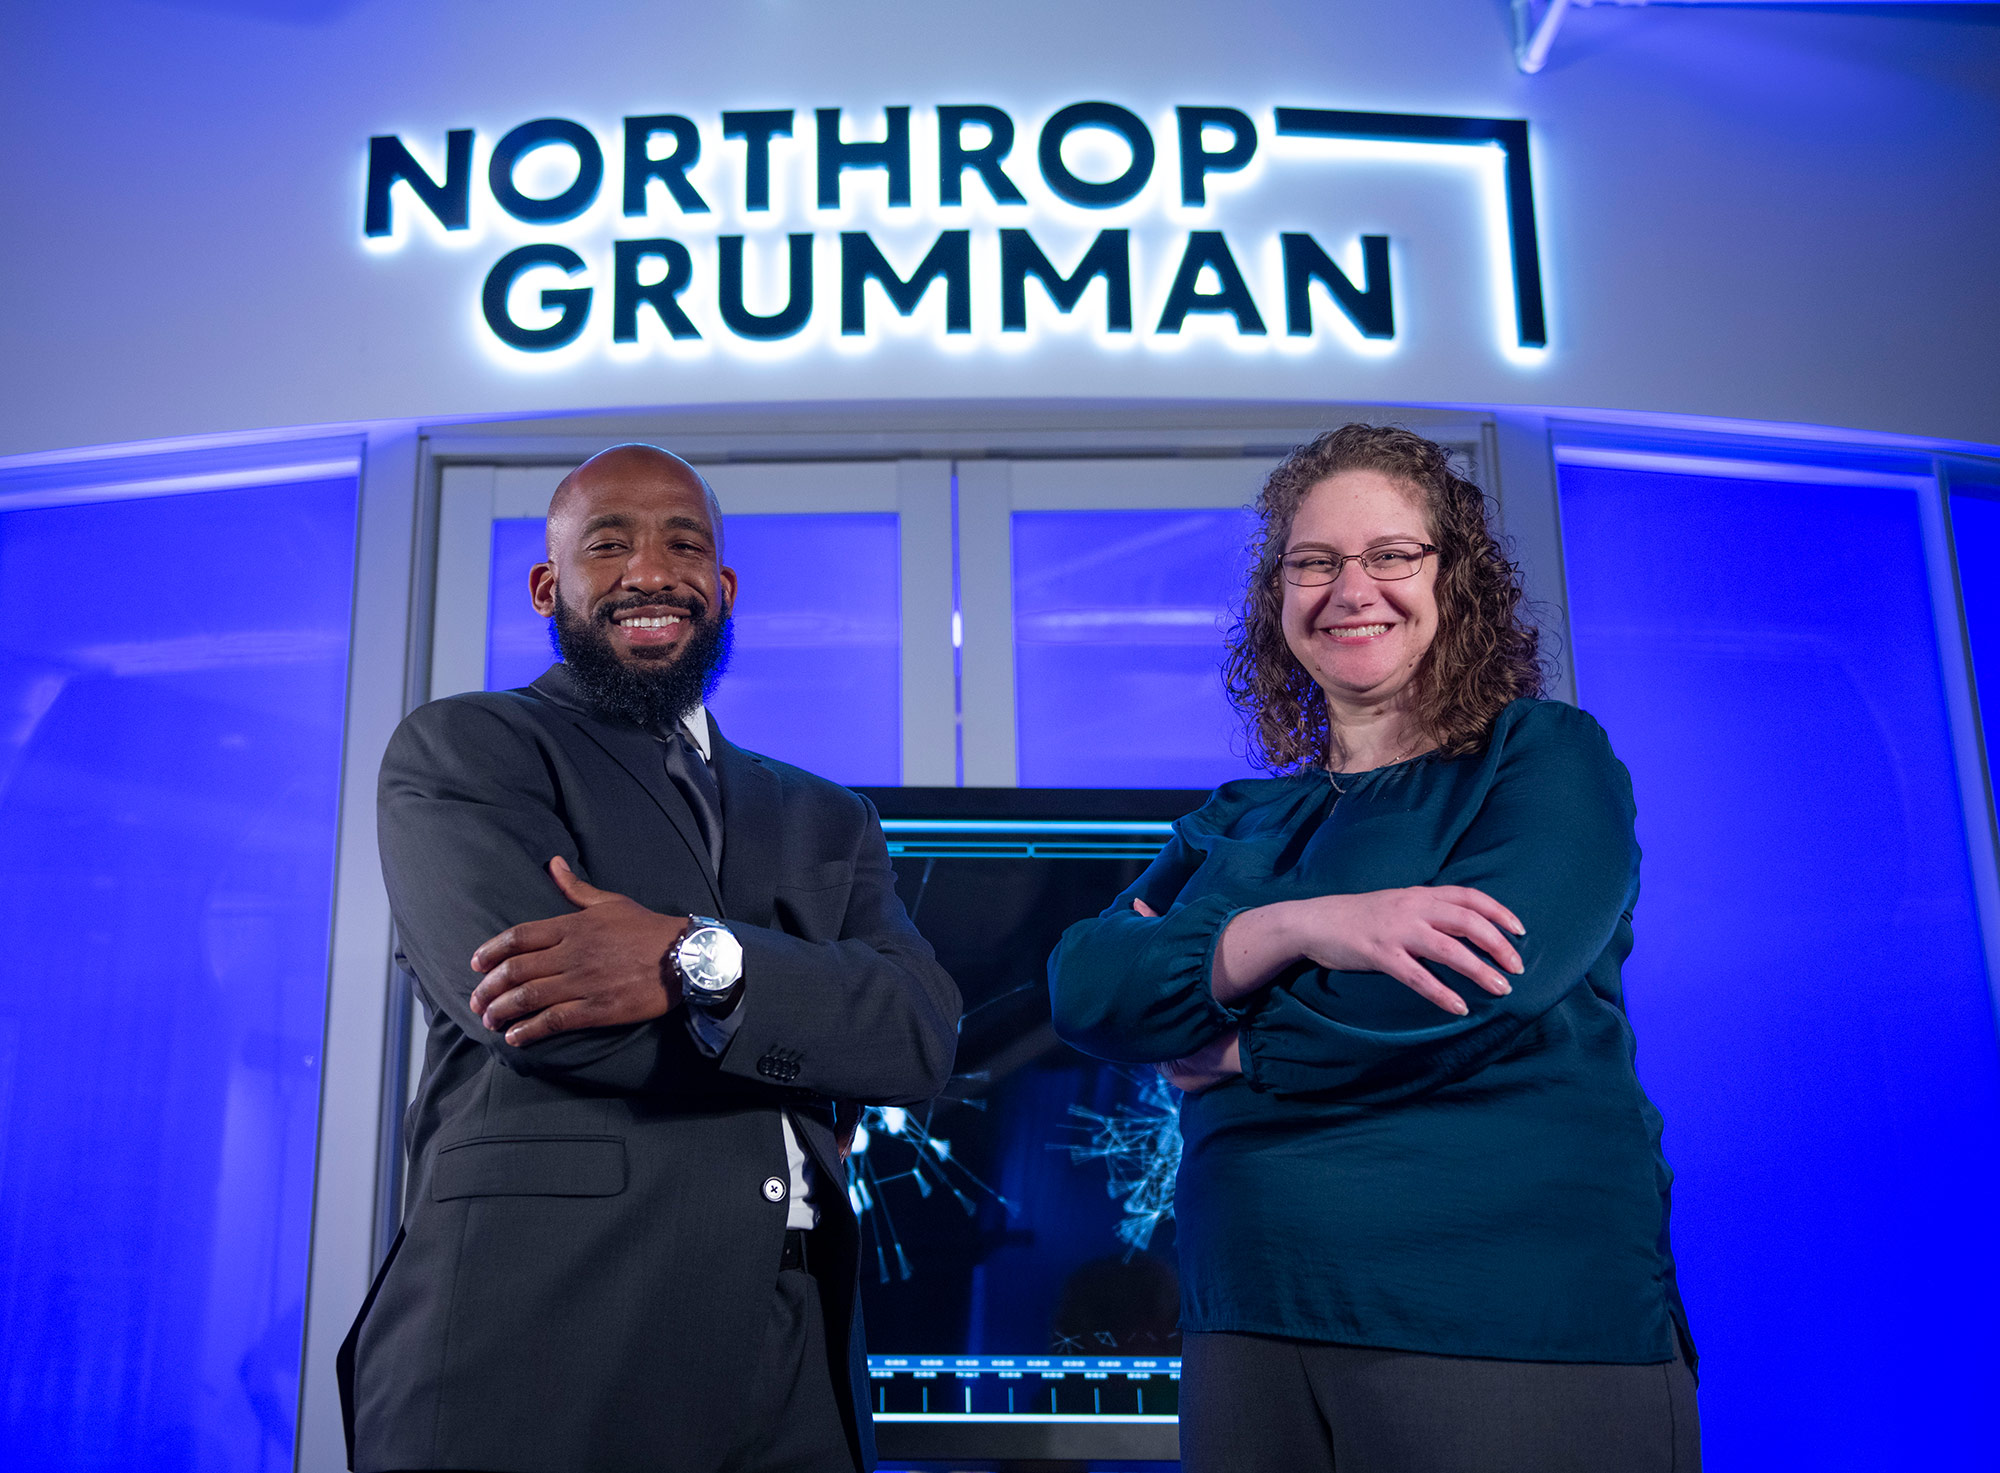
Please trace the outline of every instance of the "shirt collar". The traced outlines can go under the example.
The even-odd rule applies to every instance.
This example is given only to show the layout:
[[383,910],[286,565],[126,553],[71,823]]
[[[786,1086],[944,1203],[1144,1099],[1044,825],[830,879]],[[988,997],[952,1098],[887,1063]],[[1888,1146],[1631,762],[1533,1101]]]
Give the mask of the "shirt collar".
[[709,726],[705,704],[698,703],[693,710],[684,717],[681,724],[705,762],[713,761],[710,746]]

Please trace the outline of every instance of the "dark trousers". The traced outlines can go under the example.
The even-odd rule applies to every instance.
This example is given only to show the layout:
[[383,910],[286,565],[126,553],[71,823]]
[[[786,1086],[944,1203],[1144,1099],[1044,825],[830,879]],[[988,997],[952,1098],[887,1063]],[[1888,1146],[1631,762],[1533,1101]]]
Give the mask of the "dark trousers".
[[[743,1419],[725,1473],[857,1473],[834,1391],[819,1289],[811,1273],[789,1267],[779,1272],[764,1343],[757,1369],[752,1413]],[[700,1386],[661,1387],[661,1395],[701,1397]],[[671,1449],[661,1450],[662,1470],[673,1468]]]
[[1179,1439],[1184,1473],[1561,1473],[1700,1473],[1700,1439],[1694,1380],[1686,1364],[1625,1365],[1498,1361],[1397,1352],[1231,1333],[1189,1333],[1184,1336]]
[[727,1473],[855,1473],[855,1465],[833,1386],[820,1292],[812,1273],[788,1267],[779,1273],[759,1366],[753,1416],[747,1417],[726,1468]]

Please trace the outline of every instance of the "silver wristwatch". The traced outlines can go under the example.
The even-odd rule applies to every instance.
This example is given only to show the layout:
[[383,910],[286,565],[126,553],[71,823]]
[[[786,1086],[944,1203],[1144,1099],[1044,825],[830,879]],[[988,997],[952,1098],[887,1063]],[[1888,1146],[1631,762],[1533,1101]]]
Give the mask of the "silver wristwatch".
[[673,968],[682,985],[686,1000],[692,1005],[720,1011],[732,1003],[743,971],[743,952],[741,943],[721,920],[690,915],[690,925],[671,952]]

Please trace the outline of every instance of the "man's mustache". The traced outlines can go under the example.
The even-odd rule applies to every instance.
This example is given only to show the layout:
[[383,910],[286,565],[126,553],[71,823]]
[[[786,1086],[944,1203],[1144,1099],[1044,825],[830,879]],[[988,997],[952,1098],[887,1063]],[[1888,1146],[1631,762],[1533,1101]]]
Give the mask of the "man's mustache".
[[603,606],[597,617],[598,622],[608,624],[615,621],[619,615],[636,610],[653,610],[681,614],[695,622],[700,622],[708,611],[704,601],[695,596],[684,603],[663,599],[634,598]]

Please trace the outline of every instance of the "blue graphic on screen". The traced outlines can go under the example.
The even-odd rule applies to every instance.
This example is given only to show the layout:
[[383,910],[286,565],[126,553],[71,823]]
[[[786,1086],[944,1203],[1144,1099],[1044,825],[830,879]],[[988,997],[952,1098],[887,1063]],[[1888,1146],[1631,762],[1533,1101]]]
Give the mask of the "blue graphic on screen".
[[1019,783],[1025,786],[1205,789],[1256,772],[1245,760],[1241,723],[1228,704],[1220,677],[1224,632],[1241,592],[1245,552],[1255,519],[1245,510],[1015,512],[1012,518]]
[[1953,487],[1951,506],[1962,605],[1972,655],[1988,761],[2000,746],[2000,485]]
[[[1017,1214],[1013,1204],[957,1156],[951,1139],[932,1133],[939,1107],[932,1105],[914,1111],[903,1107],[866,1107],[854,1132],[848,1164],[848,1193],[880,1283],[912,1279],[917,1272],[895,1222],[896,1183],[907,1183],[919,1201],[941,1189],[970,1217],[989,1204],[1007,1217]],[[1072,1164],[1100,1163],[1107,1195],[1123,1208],[1114,1236],[1134,1250],[1148,1250],[1162,1225],[1174,1217],[1174,1194],[1181,1153],[1178,1100],[1160,1075],[1151,1071],[1117,1071],[1134,1081],[1133,1101],[1114,1105],[1108,1115],[1078,1103],[1068,1106],[1070,1139],[1048,1143],[1066,1150]],[[871,1148],[893,1142],[903,1147],[900,1161],[884,1163],[885,1151]]]
[[[889,513],[817,513],[725,516],[725,558],[739,575],[733,658],[710,707],[728,740],[850,785],[895,785],[901,772],[899,545],[897,518]],[[544,519],[497,519],[493,524],[488,641],[487,689],[508,689],[528,684],[554,662],[547,624],[528,603],[528,569],[545,558]]]
[[1106,1192],[1120,1203],[1124,1215],[1115,1232],[1133,1250],[1149,1249],[1163,1224],[1174,1217],[1174,1197],[1182,1150],[1178,1098],[1159,1073],[1141,1072],[1135,1101],[1114,1107],[1108,1115],[1077,1105],[1070,1107],[1083,1139],[1068,1146],[1072,1162],[1101,1162],[1107,1175]]
[[355,482],[341,480],[0,512],[0,915],[11,945],[0,1024],[0,1461],[10,1468],[119,1473],[148,1468],[273,1473],[292,1468],[309,1241],[352,586]]
[[1561,494],[1579,699],[1604,723],[1634,779],[1645,868],[1626,980],[1643,1081],[1665,1116],[1665,1153],[1676,1171],[1673,1242],[1701,1362],[1704,1433],[1713,1468],[1841,1470],[1978,1467],[1992,1456],[1991,1391],[2000,1376],[2000,1265],[1982,1245],[2000,1208],[2000,1056],[1977,922],[1915,491],[1564,467]]

